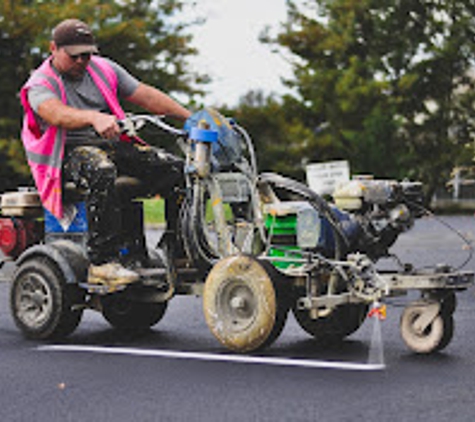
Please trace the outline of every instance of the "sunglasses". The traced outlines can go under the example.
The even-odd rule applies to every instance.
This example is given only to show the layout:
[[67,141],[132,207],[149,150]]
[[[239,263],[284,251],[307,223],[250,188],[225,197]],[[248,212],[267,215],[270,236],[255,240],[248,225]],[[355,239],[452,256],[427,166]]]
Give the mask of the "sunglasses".
[[92,53],[88,52],[84,52],[86,53],[74,54],[74,55],[67,53],[71,60],[76,61],[80,58],[84,61],[89,60],[91,57]]

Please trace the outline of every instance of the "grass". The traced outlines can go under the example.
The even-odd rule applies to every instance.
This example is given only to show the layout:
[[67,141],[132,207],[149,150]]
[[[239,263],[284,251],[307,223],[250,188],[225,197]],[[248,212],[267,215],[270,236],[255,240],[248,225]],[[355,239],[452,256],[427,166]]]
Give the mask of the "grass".
[[150,225],[157,225],[165,223],[164,208],[164,200],[158,196],[153,198],[143,200],[144,214],[145,224]]
[[[143,200],[144,220],[146,225],[159,225],[165,223],[164,208],[164,200],[158,196],[156,197]],[[208,201],[207,206],[206,215],[206,219],[208,222],[213,220],[212,213],[211,205]],[[231,209],[227,203],[224,206],[226,220],[232,220],[232,213]]]

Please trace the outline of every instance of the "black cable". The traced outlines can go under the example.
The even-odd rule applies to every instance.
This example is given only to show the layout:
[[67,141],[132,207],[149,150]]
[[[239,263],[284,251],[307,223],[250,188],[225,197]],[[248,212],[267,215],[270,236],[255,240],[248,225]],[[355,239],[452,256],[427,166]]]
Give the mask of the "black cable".
[[456,271],[460,270],[467,265],[470,260],[472,259],[473,255],[473,247],[471,241],[466,238],[461,232],[452,226],[442,219],[438,217],[431,211],[425,207],[415,202],[410,201],[406,201],[408,205],[418,208],[421,211],[428,216],[434,218],[438,222],[454,233],[465,243],[468,248],[468,257],[459,267],[455,268]]

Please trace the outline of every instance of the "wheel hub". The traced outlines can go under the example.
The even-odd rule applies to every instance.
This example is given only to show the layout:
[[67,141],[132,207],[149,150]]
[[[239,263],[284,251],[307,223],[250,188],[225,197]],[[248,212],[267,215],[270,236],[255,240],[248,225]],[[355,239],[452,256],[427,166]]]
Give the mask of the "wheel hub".
[[235,310],[236,311],[245,309],[247,305],[247,302],[244,297],[238,296],[231,298],[230,304],[231,308]]
[[218,306],[220,313],[223,317],[223,323],[230,327],[232,331],[240,331],[246,329],[254,320],[256,312],[256,300],[254,296],[254,293],[249,286],[238,280],[232,280],[222,286],[222,293],[219,297]]
[[30,275],[24,282],[21,289],[18,294],[17,299],[20,311],[18,317],[24,320],[28,325],[37,326],[41,325],[48,317],[50,312],[51,306],[50,292],[42,279],[38,276],[34,276]]

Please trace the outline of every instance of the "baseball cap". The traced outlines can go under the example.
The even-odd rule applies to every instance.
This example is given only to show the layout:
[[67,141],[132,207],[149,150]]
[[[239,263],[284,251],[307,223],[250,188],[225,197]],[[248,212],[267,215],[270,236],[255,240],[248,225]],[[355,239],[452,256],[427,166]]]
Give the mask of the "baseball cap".
[[85,53],[97,53],[98,51],[93,34],[89,26],[85,23],[77,19],[67,19],[58,24],[53,31],[53,40],[58,47],[63,47],[69,55],[75,55]]

